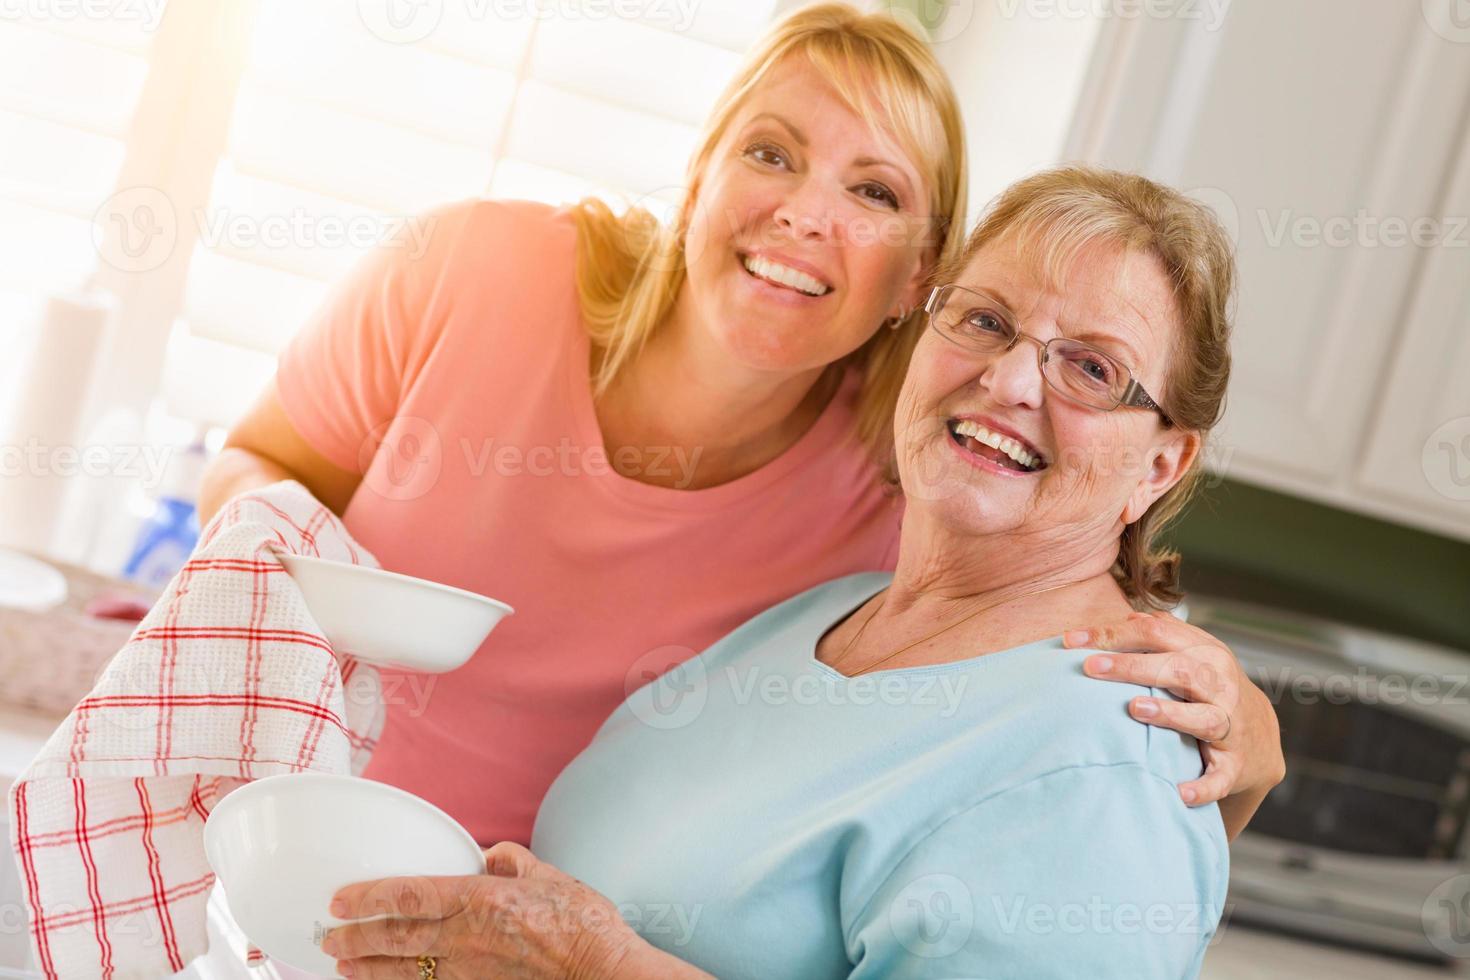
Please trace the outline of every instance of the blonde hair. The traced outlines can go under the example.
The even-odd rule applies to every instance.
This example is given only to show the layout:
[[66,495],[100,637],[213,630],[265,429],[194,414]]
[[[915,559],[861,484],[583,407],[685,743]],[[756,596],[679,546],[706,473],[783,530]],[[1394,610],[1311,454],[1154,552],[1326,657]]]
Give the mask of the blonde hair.
[[[1201,446],[1223,412],[1230,368],[1231,305],[1236,277],[1233,245],[1212,211],[1179,192],[1137,175],[1087,166],[1070,166],[1039,172],[1012,185],[993,201],[959,253],[936,274],[939,281],[953,281],[982,247],[1004,238],[1055,283],[1071,260],[1091,244],[1108,243],[1157,258],[1167,276],[1180,327],[1167,359],[1168,367],[1162,392],[1155,393],[1173,425],[1200,434]],[[1180,480],[1123,530],[1113,574],[1135,607],[1169,607],[1180,601],[1178,553],[1156,546],[1157,535],[1182,512],[1198,488],[1202,451]]]
[[[781,20],[755,45],[715,104],[687,166],[685,202],[675,226],[670,229],[645,208],[631,207],[620,216],[598,198],[587,198],[572,206],[578,230],[577,286],[581,309],[597,358],[593,390],[600,395],[633,360],[672,308],[685,280],[684,242],[691,207],[715,147],[752,91],[785,58],[801,54],[823,75],[849,107],[877,131],[892,132],[925,175],[930,192],[931,233],[938,266],[958,250],[963,237],[951,228],[964,220],[966,167],[962,123],[957,100],[947,77],[920,34],[892,12],[865,13],[845,3],[824,3],[802,8]],[[856,433],[881,460],[891,447],[893,413],[912,350],[925,321],[911,311],[895,329],[876,329],[874,336],[838,364],[855,366],[863,372]]]

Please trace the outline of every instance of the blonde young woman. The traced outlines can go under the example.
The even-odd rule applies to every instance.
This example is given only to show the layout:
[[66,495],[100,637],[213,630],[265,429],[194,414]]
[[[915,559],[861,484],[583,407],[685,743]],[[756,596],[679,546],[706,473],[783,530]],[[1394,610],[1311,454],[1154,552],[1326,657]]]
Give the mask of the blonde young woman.
[[[468,666],[394,701],[367,776],[410,790],[447,810],[483,843],[526,842],[546,788],[626,694],[782,599],[840,575],[895,566],[902,502],[885,487],[892,413],[909,354],[925,322],[916,313],[931,271],[961,247],[952,223],[965,215],[963,135],[954,92],[924,42],[893,18],[826,3],[791,14],[754,47],[715,107],[688,167],[687,204],[669,231],[638,210],[619,218],[594,201],[560,209],[527,202],[467,201],[436,210],[425,254],[382,249],[347,279],[283,354],[275,380],[231,435],[204,482],[204,518],[237,492],[294,477],[337,513],[386,568],[501,597],[518,608]],[[1084,623],[1096,647],[1145,653],[1116,656],[1101,677],[1171,686],[1190,702],[1164,704],[1147,721],[1210,739],[1206,772],[1180,789],[1194,803],[1222,798],[1228,827],[1239,829],[1282,769],[1271,706],[1241,679],[1230,653],[1203,633],[1163,617]]]

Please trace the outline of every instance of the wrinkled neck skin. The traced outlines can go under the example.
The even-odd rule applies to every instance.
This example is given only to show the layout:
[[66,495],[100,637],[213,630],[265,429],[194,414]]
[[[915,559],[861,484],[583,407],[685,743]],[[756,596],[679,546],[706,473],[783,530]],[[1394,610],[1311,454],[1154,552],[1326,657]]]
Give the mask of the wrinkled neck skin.
[[958,659],[1027,643],[1073,629],[1087,628],[1126,616],[1133,609],[1109,571],[1117,558],[1121,521],[1111,533],[1106,527],[1058,525],[1032,530],[1024,528],[984,535],[958,535],[919,508],[910,508],[905,516],[897,568],[868,632],[913,639],[974,614],[974,618],[954,628],[938,646]]
[[597,401],[597,412],[610,455],[621,447],[633,447],[645,455],[667,449],[680,450],[691,463],[692,482],[680,488],[696,489],[728,482],[755,471],[792,446],[818,418],[838,387],[839,373],[824,366],[793,373],[755,370],[731,363],[730,358],[708,341],[709,333],[693,320],[697,313],[688,307],[688,288],[684,288],[668,320],[655,331],[645,347]]

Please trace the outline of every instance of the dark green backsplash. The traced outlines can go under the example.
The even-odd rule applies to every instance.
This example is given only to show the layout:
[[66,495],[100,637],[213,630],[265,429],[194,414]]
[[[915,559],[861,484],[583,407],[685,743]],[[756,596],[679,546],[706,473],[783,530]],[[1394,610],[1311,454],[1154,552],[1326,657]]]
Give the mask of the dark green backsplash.
[[1457,541],[1236,482],[1225,481],[1206,490],[1167,536],[1183,555],[1183,581],[1188,590],[1278,604],[1369,627],[1403,633],[1470,652],[1470,543]]

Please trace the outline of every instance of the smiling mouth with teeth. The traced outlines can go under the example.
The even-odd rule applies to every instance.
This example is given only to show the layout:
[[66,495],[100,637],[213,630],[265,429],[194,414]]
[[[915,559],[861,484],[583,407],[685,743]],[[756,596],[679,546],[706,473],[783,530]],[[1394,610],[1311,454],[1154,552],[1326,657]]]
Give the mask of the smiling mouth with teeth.
[[773,285],[791,290],[813,298],[821,297],[832,291],[831,286],[803,272],[762,257],[742,254],[739,259],[747,273],[753,277]]
[[950,419],[947,425],[951,438],[963,449],[1006,468],[1025,473],[1038,472],[1046,467],[1046,461],[1037,453],[1033,453],[1016,440],[992,431],[971,420]]

